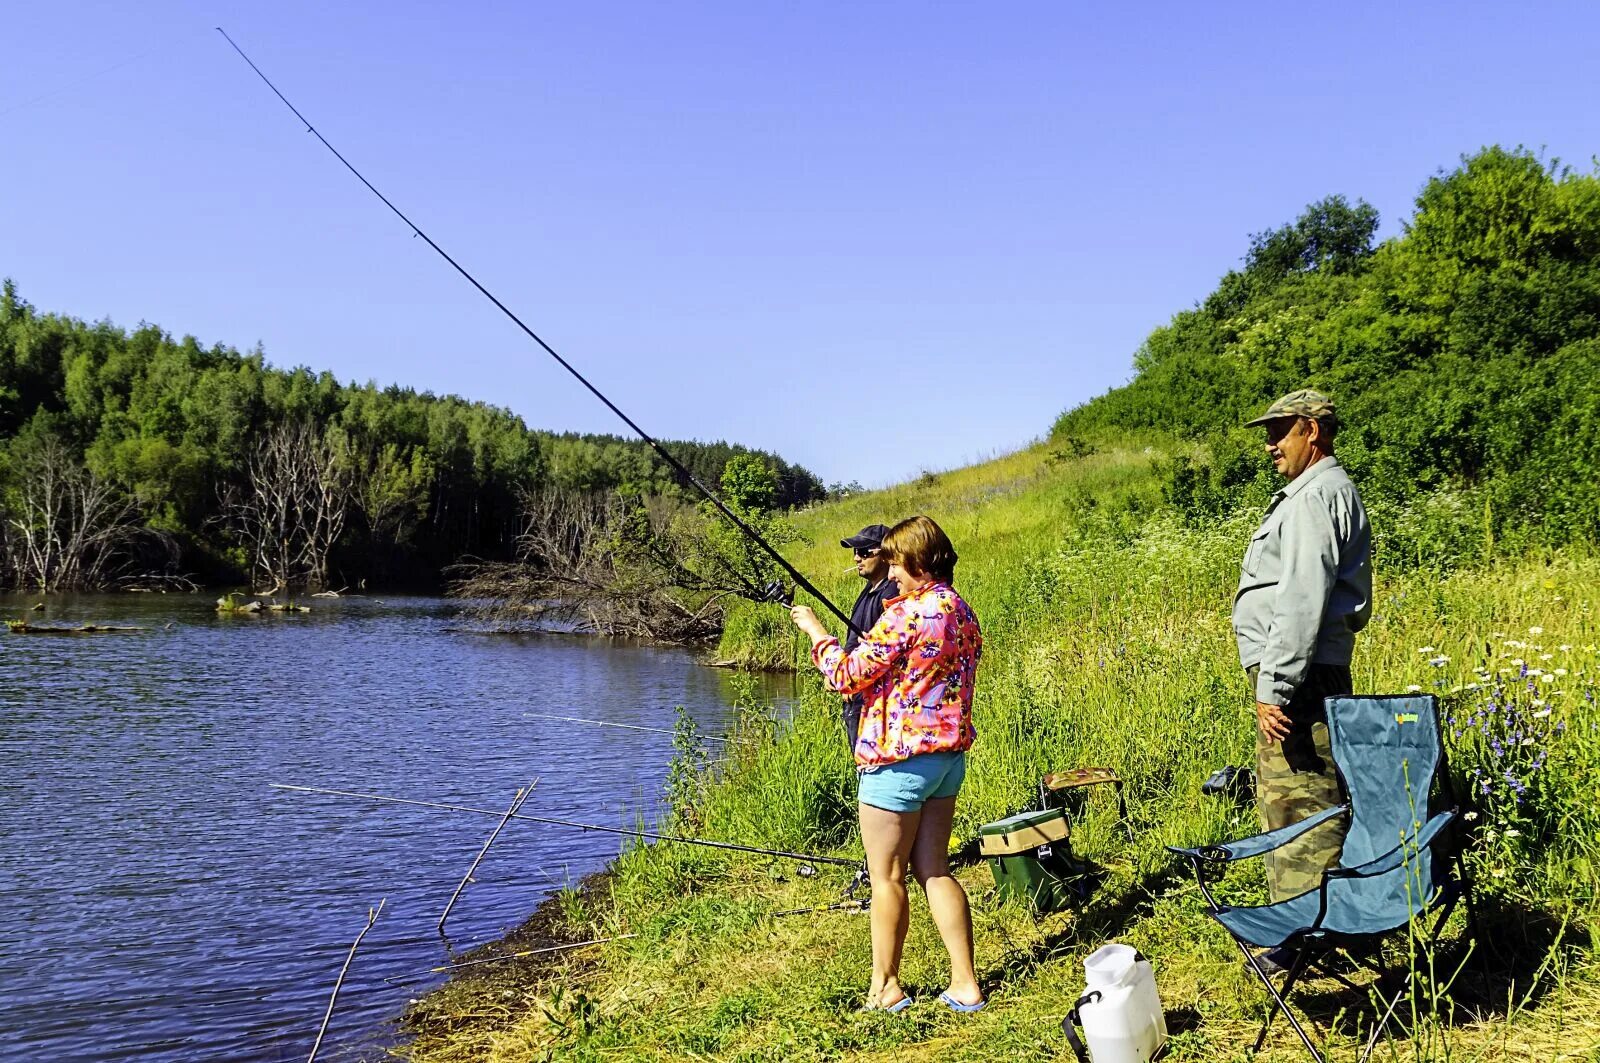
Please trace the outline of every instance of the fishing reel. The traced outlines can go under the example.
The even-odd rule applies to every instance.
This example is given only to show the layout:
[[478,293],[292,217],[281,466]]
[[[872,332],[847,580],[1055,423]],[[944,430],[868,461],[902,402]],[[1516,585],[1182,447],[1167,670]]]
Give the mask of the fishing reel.
[[766,603],[780,604],[785,607],[792,607],[794,590],[792,586],[788,586],[779,580],[771,580],[763,587],[759,601]]
[[[842,910],[858,914],[870,911],[871,903],[870,878],[867,866],[864,861],[856,870],[851,881],[845,889],[838,907]],[[857,897],[857,891],[864,888],[867,892],[865,897]]]

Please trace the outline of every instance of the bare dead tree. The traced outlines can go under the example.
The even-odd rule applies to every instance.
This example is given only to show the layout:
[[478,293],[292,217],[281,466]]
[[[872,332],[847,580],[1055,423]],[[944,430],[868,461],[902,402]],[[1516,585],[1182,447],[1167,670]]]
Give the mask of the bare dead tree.
[[721,602],[730,594],[749,594],[749,584],[730,571],[687,564],[681,559],[692,553],[681,540],[700,517],[694,507],[659,498],[643,502],[611,495],[578,495],[545,488],[523,494],[523,530],[518,539],[517,560],[506,563],[475,563],[458,566],[451,593],[467,601],[466,612],[479,619],[504,626],[566,626],[583,631],[680,643],[701,641],[715,636],[721,625]]
[[347,439],[337,430],[319,429],[309,421],[279,424],[266,432],[247,457],[244,488],[224,495],[229,522],[250,553],[254,576],[284,589],[306,588],[319,589],[328,586],[328,561],[345,525],[351,504],[352,462]]
[[91,473],[54,435],[42,435],[32,445],[12,453],[12,473],[0,516],[0,555],[5,583],[47,591],[96,588],[106,585],[113,576],[119,548],[139,533],[135,501],[111,483]]

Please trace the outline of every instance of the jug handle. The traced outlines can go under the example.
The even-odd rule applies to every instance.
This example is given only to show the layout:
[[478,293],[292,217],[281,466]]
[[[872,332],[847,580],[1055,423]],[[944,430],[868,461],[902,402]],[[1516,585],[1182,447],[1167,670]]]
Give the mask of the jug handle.
[[1079,1022],[1079,1010],[1084,1004],[1098,1002],[1101,998],[1101,993],[1097,990],[1090,990],[1078,999],[1071,1010],[1062,1021],[1062,1027],[1068,1041],[1080,1063],[1090,1063],[1087,1046],[1079,1036],[1076,1027]]

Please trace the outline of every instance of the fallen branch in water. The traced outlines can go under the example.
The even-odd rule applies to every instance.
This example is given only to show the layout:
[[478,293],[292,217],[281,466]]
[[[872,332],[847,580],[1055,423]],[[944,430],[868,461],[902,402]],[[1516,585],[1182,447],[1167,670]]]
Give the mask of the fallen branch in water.
[[86,624],[75,627],[56,625],[33,625],[24,620],[7,620],[7,627],[10,632],[16,634],[63,635],[76,635],[133,632],[147,630],[137,626],[117,626]]

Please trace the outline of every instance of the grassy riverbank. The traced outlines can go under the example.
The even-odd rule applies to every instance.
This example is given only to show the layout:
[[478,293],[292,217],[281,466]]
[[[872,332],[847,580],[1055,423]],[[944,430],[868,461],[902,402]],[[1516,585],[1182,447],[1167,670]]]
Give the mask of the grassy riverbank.
[[[917,899],[903,978],[922,1001],[903,1017],[855,1014],[870,965],[865,918],[832,912],[773,919],[772,912],[834,901],[849,872],[828,866],[803,879],[792,863],[671,845],[626,852],[599,883],[551,903],[541,939],[569,940],[631,932],[636,938],[566,954],[479,968],[416,1007],[408,1056],[418,1061],[582,1059],[1070,1059],[1058,1025],[1080,987],[1082,956],[1112,937],[1151,955],[1175,1035],[1169,1059],[1241,1058],[1263,1004],[1185,873],[1162,848],[1250,833],[1252,813],[1196,792],[1215,766],[1248,761],[1252,723],[1229,632],[1228,608],[1248,515],[1185,527],[1163,507],[1152,462],[1176,448],[1154,436],[1093,447],[1043,447],[799,513],[796,563],[845,603],[856,587],[837,539],[872,521],[923,511],[943,523],[962,554],[956,582],[978,611],[987,639],[976,710],[980,735],[958,811],[957,838],[970,838],[978,824],[1030,805],[1041,773],[1079,765],[1112,765],[1127,779],[1129,823],[1121,823],[1111,800],[1090,799],[1074,847],[1105,868],[1106,881],[1082,912],[1036,918],[1017,906],[997,904],[983,865],[960,872],[974,900],[979,972],[993,1003],[983,1014],[955,1017],[931,1001],[943,984],[942,949]],[[1489,961],[1456,979],[1456,1008],[1424,1000],[1403,1059],[1590,1059],[1600,1039],[1600,974],[1592,970],[1600,854],[1600,716],[1593,687],[1600,669],[1600,560],[1569,551],[1451,572],[1380,570],[1375,617],[1357,650],[1356,688],[1398,692],[1413,686],[1445,695],[1456,771],[1472,788],[1479,839],[1473,856],[1486,932],[1475,957]],[[682,828],[709,838],[849,855],[860,852],[853,830],[853,776],[838,734],[836,699],[808,680],[792,726],[774,727],[752,702],[716,775],[679,771],[674,786]],[[781,609],[749,606],[732,616],[719,656],[768,667],[801,660]],[[1308,1002],[1337,1059],[1368,1012],[1360,996],[1320,982]],[[1303,1053],[1281,1022],[1264,1058],[1291,1060]],[[1229,897],[1261,896],[1258,868],[1229,878]],[[1452,947],[1434,959],[1442,982],[1462,955]]]

